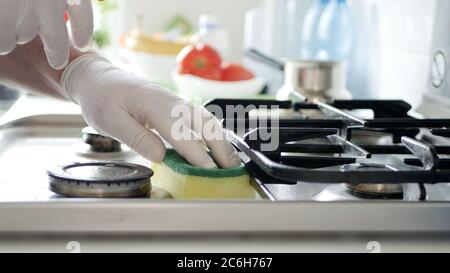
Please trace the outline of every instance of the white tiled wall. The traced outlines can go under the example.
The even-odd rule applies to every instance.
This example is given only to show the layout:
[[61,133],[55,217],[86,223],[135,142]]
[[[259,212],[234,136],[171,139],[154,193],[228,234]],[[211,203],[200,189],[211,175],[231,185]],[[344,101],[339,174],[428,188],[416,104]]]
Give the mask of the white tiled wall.
[[420,103],[423,93],[427,91],[427,87],[434,37],[434,26],[438,0],[352,0],[355,13],[355,20],[358,31],[358,42],[351,68],[350,77],[350,87],[357,96],[388,98],[397,98],[407,100],[415,106]]

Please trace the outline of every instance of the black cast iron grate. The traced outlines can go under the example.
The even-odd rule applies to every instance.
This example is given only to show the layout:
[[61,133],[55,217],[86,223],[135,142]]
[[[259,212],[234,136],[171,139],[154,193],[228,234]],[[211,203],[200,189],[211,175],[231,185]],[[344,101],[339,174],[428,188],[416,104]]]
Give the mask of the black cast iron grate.
[[[337,100],[329,104],[319,103],[296,103],[289,101],[261,100],[241,100],[215,99],[204,105],[215,115],[214,109],[220,109],[224,114],[228,107],[243,109],[241,113],[223,119],[223,125],[227,129],[227,136],[232,143],[250,159],[246,163],[246,167],[250,174],[266,184],[295,184],[299,182],[325,183],[370,184],[395,184],[414,183],[425,184],[450,183],[450,146],[435,146],[416,139],[419,133],[425,130],[436,136],[450,138],[450,119],[417,119],[407,114],[412,107],[404,101],[374,100]],[[299,118],[280,119],[275,128],[269,119],[263,126],[256,123],[250,118],[250,111],[256,109],[269,109],[274,106],[280,109],[288,109],[296,111],[316,110],[322,114],[323,118],[311,118],[303,116]],[[405,155],[404,164],[413,167],[405,168],[386,164],[382,167],[359,163],[376,155]],[[392,143],[387,145],[371,144],[359,144],[351,139],[357,132],[389,134],[392,138]],[[279,134],[280,144],[274,151],[262,151],[261,146],[267,142],[261,135],[268,130]],[[346,110],[373,110],[373,119],[360,119]],[[245,128],[243,137],[237,134],[236,128]]]

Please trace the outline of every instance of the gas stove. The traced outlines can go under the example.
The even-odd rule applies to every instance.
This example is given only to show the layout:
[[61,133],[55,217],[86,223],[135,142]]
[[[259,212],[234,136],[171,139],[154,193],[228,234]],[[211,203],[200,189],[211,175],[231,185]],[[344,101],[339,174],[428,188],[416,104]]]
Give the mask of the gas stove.
[[[151,187],[152,170],[148,167],[150,163],[119,143],[115,140],[101,135],[91,128],[87,126],[77,111],[69,106],[62,114],[45,114],[28,113],[35,108],[33,104],[39,105],[46,100],[32,97],[19,101],[3,119],[2,134],[2,146],[0,164],[0,200],[6,202],[50,201],[73,197],[84,198],[152,198],[170,198],[169,194],[160,189]],[[62,102],[47,101],[46,104],[60,105]],[[14,113],[22,113],[19,117]]]
[[[239,150],[253,183],[261,198],[254,200],[173,200],[163,191],[154,188],[145,196],[149,162],[127,149],[88,130],[77,108],[66,103],[26,96],[18,102],[2,120],[0,131],[0,234],[193,234],[277,234],[346,234],[390,234],[398,232],[440,234],[450,232],[450,205],[446,154],[450,153],[446,143],[450,121],[419,119],[408,116],[409,106],[403,102],[336,101],[330,105],[269,101],[240,101],[216,100],[208,104],[223,107],[231,104],[278,105],[284,117],[274,129],[279,131],[281,144],[278,150],[266,152],[259,150],[258,130],[262,126],[248,127],[244,133],[227,130],[230,139]],[[112,181],[111,185],[132,194],[116,198],[89,198],[65,197],[68,187],[58,188],[61,173],[73,167],[74,162],[79,163],[74,167],[90,167],[95,162],[103,162],[106,171],[113,163],[125,170],[135,170],[141,174],[135,181],[144,183],[133,188],[128,182]],[[244,118],[224,119],[224,125],[242,123],[251,125],[252,113],[244,113]],[[93,186],[83,180],[78,190]],[[94,189],[94,197],[107,197],[98,195],[103,189]],[[145,167],[137,171],[137,166]]]
[[[245,166],[254,179],[256,186],[264,196],[272,200],[351,201],[388,200],[415,201],[450,201],[450,119],[425,119],[412,116],[410,105],[403,101],[393,100],[336,100],[331,103],[295,103],[291,101],[253,100],[231,100],[217,99],[207,103],[206,108],[224,111],[228,109],[241,109],[236,115],[241,118],[223,119],[223,126],[228,129],[228,137],[246,157]],[[288,118],[268,119],[251,116],[252,111],[273,109],[291,112]],[[268,144],[267,132],[278,138],[278,145],[269,150],[263,150],[263,146]]]

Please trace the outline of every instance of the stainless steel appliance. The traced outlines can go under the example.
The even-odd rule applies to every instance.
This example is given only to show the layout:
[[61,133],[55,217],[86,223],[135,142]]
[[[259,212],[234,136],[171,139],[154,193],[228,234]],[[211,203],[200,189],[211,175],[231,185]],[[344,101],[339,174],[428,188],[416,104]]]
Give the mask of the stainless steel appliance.
[[450,117],[450,35],[450,3],[447,1],[438,1],[439,9],[436,15],[436,23],[435,30],[433,34],[433,40],[431,53],[430,57],[431,63],[429,70],[428,83],[427,91],[424,95],[422,102],[418,109],[420,112],[432,117]]
[[[100,234],[188,234],[192,233],[208,235],[270,234],[274,236],[293,235],[305,236],[319,233],[336,234],[347,233],[388,235],[394,232],[417,233],[433,235],[450,233],[450,193],[448,184],[450,177],[446,156],[450,153],[447,141],[449,120],[415,119],[407,115],[409,105],[400,101],[336,101],[331,105],[284,102],[250,101],[214,101],[215,105],[246,104],[265,105],[269,103],[301,113],[303,109],[318,111],[325,116],[321,119],[299,118],[281,121],[280,133],[284,141],[279,150],[271,154],[260,153],[257,149],[230,132],[231,139],[242,152],[242,157],[254,181],[255,188],[261,193],[263,200],[243,200],[175,201],[166,195],[153,191],[153,198],[101,199],[68,198],[49,191],[49,179],[45,171],[66,162],[116,161],[148,166],[148,162],[124,148],[119,154],[91,153],[82,139],[82,129],[86,126],[79,114],[38,114],[30,110],[50,104],[46,99],[27,98],[20,100],[3,121],[0,155],[0,234]],[[375,113],[373,119],[356,117],[343,111],[369,108]],[[23,108],[35,113],[14,118],[13,111],[23,113]],[[65,112],[68,108],[65,103],[60,109]],[[304,141],[290,143],[299,139]]]
[[[276,126],[271,124],[257,125],[258,121],[251,118],[236,120],[224,120],[224,126],[233,125],[233,128],[246,128],[244,137],[229,131],[229,137],[238,148],[250,159],[246,161],[247,170],[254,176],[258,186],[270,200],[295,200],[330,201],[356,200],[362,202],[373,199],[386,200],[421,201],[449,201],[450,196],[445,197],[450,191],[450,174],[448,160],[450,152],[449,140],[450,130],[446,129],[450,126],[450,119],[419,119],[410,115],[411,106],[404,101],[372,100],[336,100],[329,104],[320,102],[310,103],[296,103],[288,101],[222,100],[214,100],[207,106],[214,105],[214,109],[230,109],[231,107],[257,105],[266,109],[290,109],[301,114],[300,118],[281,119]],[[268,128],[280,138],[280,145],[274,150],[265,151],[261,149],[263,143],[262,132]],[[371,110],[373,117],[364,117],[348,111],[361,111]],[[322,188],[310,196],[311,188],[317,188],[318,184],[322,184]],[[310,117],[312,109],[319,112]],[[280,186],[286,190],[280,191]]]
[[349,99],[352,97],[346,86],[346,62],[305,61],[289,59],[284,62],[274,59],[255,49],[250,49],[246,51],[246,56],[265,64],[273,68],[284,72],[285,76],[284,85],[278,90],[277,99],[282,100],[292,99],[298,101],[303,101],[307,98],[310,100],[329,101],[335,99]]

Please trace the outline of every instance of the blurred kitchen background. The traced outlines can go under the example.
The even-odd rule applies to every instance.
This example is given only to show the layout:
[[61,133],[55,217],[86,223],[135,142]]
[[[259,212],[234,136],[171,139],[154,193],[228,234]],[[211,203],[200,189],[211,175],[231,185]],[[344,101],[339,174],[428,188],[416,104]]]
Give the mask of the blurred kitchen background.
[[[153,36],[157,33],[160,40],[177,40],[177,43],[187,43],[190,35],[199,32],[199,18],[205,14],[213,15],[213,22],[218,24],[227,34],[229,42],[227,49],[226,58],[230,61],[242,63],[264,81],[270,94],[274,95],[283,84],[284,78],[283,73],[242,55],[246,49],[253,48],[279,60],[300,58],[302,33],[306,14],[315,1],[311,0],[238,0],[230,1],[208,0],[108,0],[100,3],[95,1],[97,18],[96,31],[96,42],[106,55],[119,65],[152,80],[158,81],[170,87],[174,87],[171,75],[175,65],[175,53],[179,51],[179,47],[165,47],[164,43],[158,45],[156,52],[149,52],[142,48],[141,34]],[[350,8],[352,19],[351,37],[353,41],[351,55],[348,60],[347,86],[354,98],[371,98],[404,99],[416,107],[420,104],[423,94],[428,91],[431,60],[433,56],[435,39],[441,29],[437,28],[437,16],[443,1],[433,0],[353,0],[346,3]],[[6,91],[4,99],[11,99],[11,91]]]

